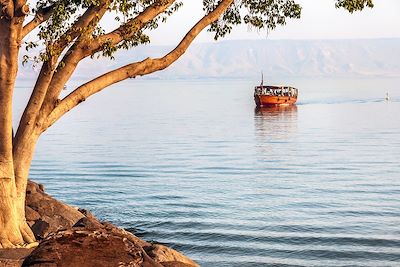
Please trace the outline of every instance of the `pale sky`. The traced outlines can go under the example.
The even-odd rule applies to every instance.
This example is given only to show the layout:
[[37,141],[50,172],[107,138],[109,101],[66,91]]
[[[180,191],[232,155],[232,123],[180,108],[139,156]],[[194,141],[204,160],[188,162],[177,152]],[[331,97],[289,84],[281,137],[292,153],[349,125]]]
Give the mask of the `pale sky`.
[[[264,31],[259,33],[254,30],[249,30],[246,26],[238,27],[224,40],[241,39],[337,39],[362,38],[400,38],[400,0],[375,0],[375,7],[351,14],[344,10],[334,8],[335,0],[297,0],[303,7],[301,20],[290,20],[286,26],[277,28],[276,30],[268,34]],[[176,44],[178,39],[183,37],[187,30],[203,15],[202,6],[202,0],[184,0],[184,6],[164,25],[159,28],[152,36],[152,44]],[[196,42],[213,42],[213,37],[208,33],[203,32],[196,40]]]

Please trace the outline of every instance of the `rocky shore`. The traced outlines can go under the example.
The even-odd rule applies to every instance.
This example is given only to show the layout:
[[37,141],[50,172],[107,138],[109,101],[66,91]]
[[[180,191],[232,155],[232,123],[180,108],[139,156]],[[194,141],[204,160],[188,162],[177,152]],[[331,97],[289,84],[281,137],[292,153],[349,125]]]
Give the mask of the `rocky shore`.
[[101,222],[86,210],[74,208],[56,200],[44,192],[43,186],[29,181],[27,190],[26,207],[26,215],[28,223],[31,227],[39,243],[38,247],[30,249],[21,248],[17,249],[0,249],[0,266],[11,267],[31,266],[38,267],[63,267],[78,266],[87,267],[116,266],[121,267],[125,266],[134,267],[195,267],[200,266],[187,257],[176,251],[163,245],[150,243],[140,239],[134,235],[109,223]]

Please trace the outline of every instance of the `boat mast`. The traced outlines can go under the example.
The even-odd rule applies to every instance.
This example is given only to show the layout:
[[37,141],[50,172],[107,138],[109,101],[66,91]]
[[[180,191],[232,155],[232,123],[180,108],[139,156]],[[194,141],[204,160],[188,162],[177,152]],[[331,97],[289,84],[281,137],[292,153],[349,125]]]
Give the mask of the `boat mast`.
[[261,86],[263,86],[263,72],[261,72],[262,75]]

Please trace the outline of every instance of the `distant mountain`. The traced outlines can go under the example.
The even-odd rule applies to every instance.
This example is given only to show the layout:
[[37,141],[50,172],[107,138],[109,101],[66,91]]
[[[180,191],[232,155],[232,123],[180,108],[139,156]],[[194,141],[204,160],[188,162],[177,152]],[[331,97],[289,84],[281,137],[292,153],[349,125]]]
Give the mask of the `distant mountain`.
[[[261,69],[267,76],[289,77],[400,77],[400,39],[358,39],[354,40],[260,40],[226,41],[211,43],[196,44],[190,47],[184,56],[169,68],[146,77],[154,79],[182,79],[205,78],[246,78],[259,76]],[[137,60],[141,60],[147,57],[159,57],[168,51],[173,47],[163,46],[145,46],[129,51],[121,51],[116,56],[116,60],[103,59],[97,60],[89,60],[80,66],[75,76],[77,78],[86,78],[93,77],[103,72]],[[35,75],[29,67],[24,67],[21,78],[30,78]]]

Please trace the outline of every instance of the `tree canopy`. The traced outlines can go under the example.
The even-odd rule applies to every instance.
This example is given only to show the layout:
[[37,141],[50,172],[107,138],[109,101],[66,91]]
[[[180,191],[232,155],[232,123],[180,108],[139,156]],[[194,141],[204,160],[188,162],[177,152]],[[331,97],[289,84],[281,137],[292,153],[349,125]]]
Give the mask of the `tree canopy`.
[[[36,25],[40,29],[37,35],[38,39],[26,43],[27,49],[40,46],[47,47],[34,60],[46,61],[65,47],[61,43],[71,43],[83,38],[93,39],[102,38],[96,47],[91,50],[90,56],[97,54],[112,58],[114,53],[120,49],[130,49],[143,44],[147,44],[151,42],[148,32],[158,28],[159,24],[167,22],[168,17],[174,14],[183,5],[183,1],[153,0],[135,0],[131,1],[123,0],[106,1],[96,0],[76,0],[72,1],[62,0],[38,0],[31,11],[35,17],[25,28],[24,35]],[[265,0],[261,1],[249,0],[235,0],[227,7],[218,19],[210,24],[208,31],[213,32],[215,40],[222,38],[231,32],[234,26],[241,24],[246,24],[255,29],[273,30],[279,25],[285,25],[288,19],[298,19],[301,15],[301,6],[294,0]],[[351,13],[367,7],[373,7],[373,0],[336,0],[336,8],[346,8]],[[105,13],[111,13],[115,20],[121,25],[107,34],[101,21]],[[211,13],[223,0],[203,0],[203,8],[206,14]],[[152,8],[157,10],[156,15],[143,21],[137,17]],[[86,17],[92,13],[96,15],[85,23],[78,23]],[[119,35],[116,40],[109,37],[115,37]]]

